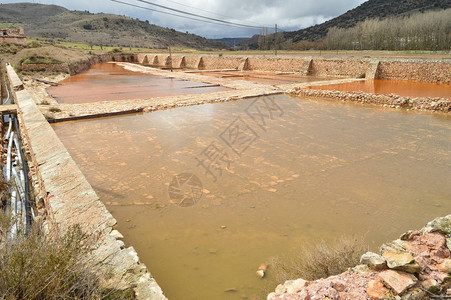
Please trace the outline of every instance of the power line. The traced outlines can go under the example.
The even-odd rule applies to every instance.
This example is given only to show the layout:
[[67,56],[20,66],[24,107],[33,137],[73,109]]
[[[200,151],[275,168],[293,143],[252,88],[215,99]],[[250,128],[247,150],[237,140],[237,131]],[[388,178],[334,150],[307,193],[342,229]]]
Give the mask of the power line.
[[260,29],[263,27],[261,26],[255,26],[237,23],[208,17],[197,14],[191,13],[176,9],[166,6],[158,4],[143,0],[137,0],[137,1],[162,8],[180,13],[202,18],[214,21],[232,25],[245,27],[249,28]]
[[121,1],[117,0],[110,0],[110,1],[130,6],[147,10],[164,14],[178,17],[197,21],[207,23],[218,25],[229,26],[241,28],[243,28],[243,26],[227,24],[219,23],[211,21],[204,20],[176,14],[168,12],[158,10],[134,4]]
[[[165,0],[167,1],[176,4],[196,10],[202,11],[207,13],[219,16],[231,19],[236,19],[233,17],[221,14],[206,10],[200,8],[187,5],[186,4],[171,0]],[[250,22],[255,24],[257,24],[254,22]]]

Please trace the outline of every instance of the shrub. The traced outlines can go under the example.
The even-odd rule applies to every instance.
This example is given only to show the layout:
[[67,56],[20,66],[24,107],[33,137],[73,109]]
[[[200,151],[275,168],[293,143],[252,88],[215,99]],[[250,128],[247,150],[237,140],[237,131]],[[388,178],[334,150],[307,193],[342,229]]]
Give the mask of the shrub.
[[61,112],[61,109],[57,107],[51,107],[50,106],[49,111],[53,113],[60,112]]
[[[8,183],[0,173],[0,206],[7,201],[7,199],[9,195],[9,185]],[[0,169],[4,169],[3,168],[0,161]]]
[[349,268],[359,264],[360,258],[362,254],[369,250],[362,238],[356,237],[343,237],[331,242],[322,241],[315,243],[310,243],[301,246],[292,257],[277,257],[272,259],[270,263],[275,279],[278,283],[282,283],[287,280],[301,278],[308,280],[314,280],[339,274],[345,271]]
[[102,286],[99,277],[99,268],[88,259],[97,241],[97,237],[85,234],[79,226],[71,226],[65,234],[45,235],[40,227],[36,226],[27,234],[20,230],[15,239],[8,237],[9,228],[14,221],[0,212],[0,299],[105,299],[134,299],[131,291],[123,291],[107,289]]
[[46,56],[32,55],[32,56],[25,58],[21,60],[21,64],[62,64],[62,62],[53,58]]

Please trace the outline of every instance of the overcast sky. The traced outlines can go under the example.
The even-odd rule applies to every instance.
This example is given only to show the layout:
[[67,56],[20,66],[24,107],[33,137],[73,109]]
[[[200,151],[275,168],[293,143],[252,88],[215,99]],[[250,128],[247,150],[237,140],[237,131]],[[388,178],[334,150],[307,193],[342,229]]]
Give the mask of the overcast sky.
[[[257,26],[270,26],[272,31],[276,22],[282,30],[292,31],[323,22],[339,15],[361,4],[367,0],[145,0],[155,3],[188,12],[228,21]],[[173,28],[180,31],[193,33],[210,38],[235,37],[248,37],[258,33],[259,29],[240,28],[210,24],[167,15],[121,4],[106,0],[34,0],[29,2],[60,5],[72,10],[87,10],[91,12],[101,12],[118,14],[146,20],[157,25]],[[122,1],[159,10],[165,10],[134,0],[120,0]],[[0,0],[0,3],[16,3],[25,1],[7,0]]]

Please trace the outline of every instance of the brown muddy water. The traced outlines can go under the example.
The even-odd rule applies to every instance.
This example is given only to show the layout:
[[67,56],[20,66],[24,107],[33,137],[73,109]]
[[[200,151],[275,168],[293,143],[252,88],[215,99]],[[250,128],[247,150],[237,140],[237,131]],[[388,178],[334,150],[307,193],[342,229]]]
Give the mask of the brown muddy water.
[[[57,124],[54,129],[94,188],[118,222],[118,229],[124,234],[126,244],[134,246],[143,262],[147,265],[169,299],[253,299],[257,296],[265,298],[272,270],[268,268],[268,278],[260,279],[255,273],[259,265],[278,255],[291,255],[301,243],[321,239],[330,240],[345,235],[363,235],[374,250],[383,242],[394,239],[407,230],[421,227],[431,219],[451,213],[451,158],[450,147],[451,118],[446,115],[387,110],[279,95],[239,101],[180,108],[143,114]],[[180,189],[189,195],[199,196],[199,183],[203,189],[201,198],[188,199],[179,206],[174,176],[182,173],[194,174],[199,180],[180,181]],[[172,198],[168,193],[169,184]]]
[[364,81],[359,81],[353,82],[319,86],[311,86],[310,89],[333,90],[349,92],[356,91],[361,91],[366,93],[385,94],[385,95],[394,94],[407,97],[439,97],[451,99],[451,84],[443,83],[430,83],[401,80],[366,80]]
[[103,63],[92,66],[89,70],[63,80],[61,86],[54,86],[47,89],[48,94],[54,98],[60,103],[82,103],[119,100],[138,99],[189,94],[196,94],[228,90],[227,88],[215,86],[207,83],[197,82],[134,72],[125,69],[113,63]]
[[255,83],[259,83],[273,85],[278,85],[295,83],[314,82],[328,80],[327,78],[311,76],[303,76],[298,74],[286,73],[266,72],[244,71],[222,71],[224,72],[216,71],[212,71],[204,72],[200,71],[198,72],[190,72],[193,73],[197,73],[202,75],[211,76],[229,79],[234,80],[241,80],[250,81]]

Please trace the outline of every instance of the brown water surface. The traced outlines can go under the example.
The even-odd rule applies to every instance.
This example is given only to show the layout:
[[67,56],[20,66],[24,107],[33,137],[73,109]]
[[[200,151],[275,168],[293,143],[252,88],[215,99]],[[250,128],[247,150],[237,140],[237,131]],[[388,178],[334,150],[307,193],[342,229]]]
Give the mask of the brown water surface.
[[[302,242],[320,239],[331,240],[342,235],[364,235],[375,251],[382,242],[394,239],[408,229],[419,228],[435,217],[451,213],[451,188],[449,184],[451,164],[450,144],[451,120],[449,116],[386,110],[321,101],[309,101],[281,95],[224,103],[178,108],[173,110],[53,125],[55,130],[96,191],[118,222],[118,229],[124,234],[126,245],[133,245],[169,299],[251,299],[256,295],[264,297],[264,287],[272,275],[270,266],[267,279],[259,279],[255,273],[259,265],[274,256],[293,253],[293,249]],[[177,173],[191,173],[197,175],[203,186],[203,196],[193,206],[183,207],[170,202],[167,187]]]
[[451,84],[441,83],[434,83],[418,82],[402,80],[366,80],[364,81],[359,81],[353,82],[309,87],[313,89],[329,90],[346,91],[344,92],[361,91],[367,93],[383,94],[387,95],[392,94],[408,97],[439,97],[451,99]]
[[228,90],[227,88],[215,86],[207,83],[197,82],[153,75],[130,71],[113,63],[102,63],[92,66],[89,70],[68,78],[62,81],[63,86],[56,86],[48,88],[47,92],[60,103],[85,103],[92,102],[135,99],[203,93]]

